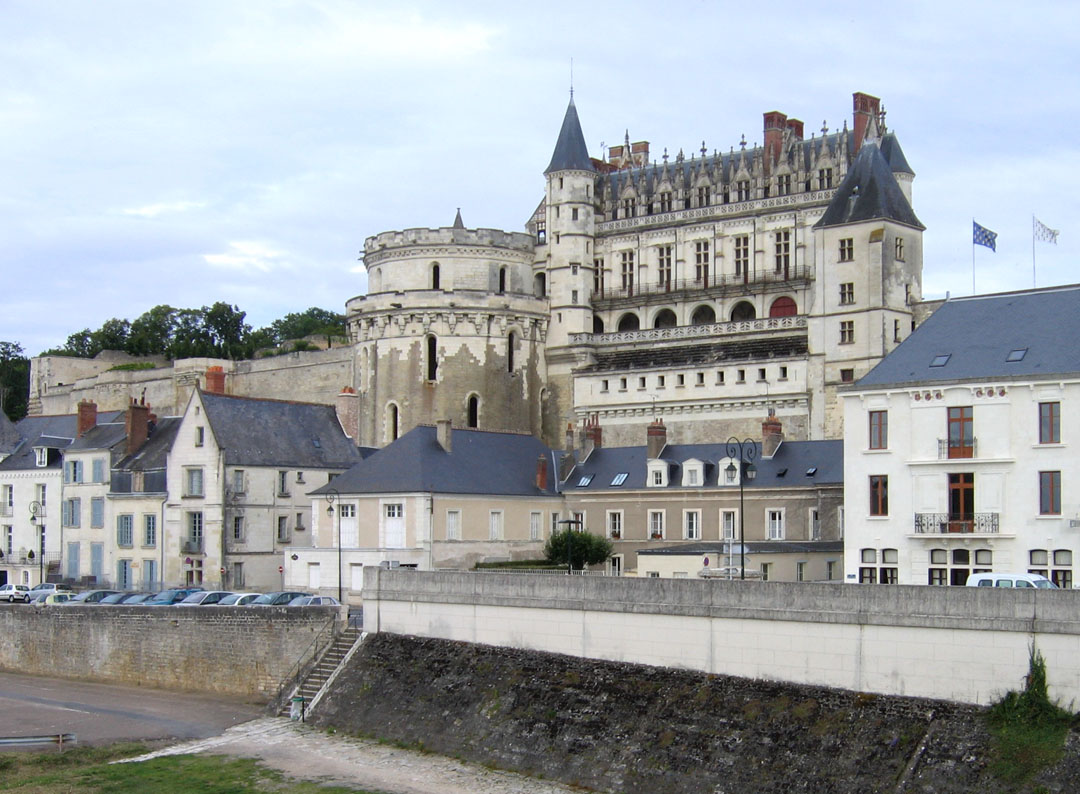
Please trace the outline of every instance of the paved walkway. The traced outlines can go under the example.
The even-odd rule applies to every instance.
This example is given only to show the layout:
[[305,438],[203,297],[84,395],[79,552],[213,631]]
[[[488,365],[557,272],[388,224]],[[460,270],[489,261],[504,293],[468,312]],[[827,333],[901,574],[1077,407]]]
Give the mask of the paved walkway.
[[126,761],[133,762],[168,755],[196,753],[224,754],[259,759],[262,764],[295,778],[397,794],[565,794],[582,790],[559,784],[493,770],[440,756],[409,751],[370,741],[328,734],[285,718],[262,718],[229,728],[220,736],[180,744]]

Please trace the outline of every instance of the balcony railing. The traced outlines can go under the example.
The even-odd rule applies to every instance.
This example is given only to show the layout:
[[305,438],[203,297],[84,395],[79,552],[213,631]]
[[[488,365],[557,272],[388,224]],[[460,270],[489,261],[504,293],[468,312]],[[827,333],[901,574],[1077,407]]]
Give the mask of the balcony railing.
[[10,505],[0,504],[0,517],[11,517],[13,514],[13,507]]
[[938,439],[938,458],[942,460],[947,459],[960,459],[973,458],[977,457],[977,438],[972,438],[969,443],[946,439]]
[[940,513],[915,513],[914,518],[914,534],[999,534],[999,513],[966,513],[962,514]]
[[779,284],[802,281],[813,278],[814,272],[813,266],[804,264],[789,266],[778,271],[770,268],[745,274],[703,274],[703,278],[666,279],[662,281],[656,281],[637,283],[632,286],[604,287],[591,293],[591,301],[599,301],[647,295],[690,293],[696,293],[714,289],[735,288],[749,288],[769,284]]
[[199,539],[187,539],[182,542],[182,553],[189,554],[201,554],[203,551],[203,541],[200,537]]
[[647,342],[688,339],[740,333],[781,330],[807,327],[807,319],[805,315],[797,315],[777,318],[760,318],[751,320],[695,325],[605,333],[601,334],[583,333],[570,334],[571,344],[607,344],[629,342]]

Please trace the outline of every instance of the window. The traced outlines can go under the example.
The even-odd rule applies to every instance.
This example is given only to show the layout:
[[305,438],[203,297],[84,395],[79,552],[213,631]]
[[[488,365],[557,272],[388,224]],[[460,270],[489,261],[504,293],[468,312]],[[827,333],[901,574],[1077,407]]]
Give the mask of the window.
[[854,369],[850,368],[845,368],[840,370],[840,378],[841,382],[845,383],[849,383],[854,382]]
[[620,472],[615,475],[611,482],[611,486],[622,486],[625,482],[628,476],[628,472]]
[[185,574],[185,584],[190,587],[198,586],[202,585],[204,580],[203,561],[200,557],[200,559],[195,559],[186,567]]
[[594,268],[593,276],[594,280],[593,284],[595,293],[602,295],[605,287],[605,280],[604,262],[603,258],[594,258],[593,264]]
[[425,377],[427,381],[435,381],[437,376],[438,362],[437,337],[434,335],[427,335],[425,342]]
[[91,521],[90,526],[93,528],[100,528],[104,527],[104,508],[105,506],[103,497],[93,497],[91,500]]
[[591,482],[595,475],[593,474],[585,474],[580,476],[576,487],[585,487],[589,486]]
[[962,406],[947,408],[948,455],[949,459],[974,457],[973,410],[971,406]]
[[893,338],[894,342],[898,342],[902,341],[901,339],[900,320],[893,320]]
[[703,282],[707,283],[709,267],[709,241],[699,241],[695,243],[695,281],[700,283]]
[[657,378],[657,389],[661,389],[665,388],[666,376],[660,374]]
[[1060,443],[1060,402],[1055,402],[1039,403],[1039,444],[1055,444]]
[[13,553],[13,527],[9,525],[4,527],[4,535],[3,540],[5,547],[5,554],[9,556]]
[[788,367],[783,365],[779,367],[779,380],[787,380],[788,376]]
[[446,539],[456,541],[461,540],[461,510],[447,510],[446,517]]
[[658,284],[670,288],[672,279],[672,246],[668,245],[658,246]]
[[1025,359],[1028,348],[1022,348],[1020,349],[1015,349],[1010,351],[1006,358],[1006,363],[1016,363],[1024,360]]
[[855,302],[854,295],[854,282],[845,282],[840,284],[840,304],[845,305],[853,304]]
[[37,467],[44,467],[48,465],[48,448],[44,447],[35,447],[35,461]]
[[650,510],[648,514],[650,537],[654,539],[662,539],[664,534],[664,520],[665,512],[661,510]]
[[852,320],[840,321],[840,344],[852,344],[855,340],[855,336],[854,321]]
[[936,355],[932,360],[929,366],[936,368],[946,366],[951,357],[951,354],[943,354],[939,355]]
[[609,379],[601,379],[601,392],[609,392]]
[[117,516],[117,545],[123,547],[131,547],[133,544],[133,516],[130,514],[121,514]]
[[283,496],[289,496],[288,483],[288,471],[278,471],[278,495]]
[[880,450],[888,448],[888,411],[869,411],[869,448],[873,450]]
[[81,502],[80,498],[69,498],[64,501],[62,512],[62,521],[64,527],[81,527]]
[[860,552],[860,561],[862,564],[859,570],[859,582],[863,584],[877,584],[877,573],[876,564],[878,559],[877,550],[872,548],[863,548]]
[[672,211],[673,202],[672,201],[672,193],[669,191],[660,192],[660,211],[664,213]]
[[195,497],[200,497],[204,495],[203,480],[203,468],[190,468],[184,470],[185,478],[184,484],[185,490],[184,496]]
[[[356,514],[356,505],[352,504],[345,504],[343,505],[339,505],[338,510],[339,517],[344,518],[355,518]],[[400,505],[396,506],[400,508]]]
[[188,534],[189,540],[199,545],[200,550],[203,536],[203,516],[202,512],[188,512]]
[[542,245],[546,243],[546,220],[538,220],[535,227],[536,231],[536,242],[538,245]]
[[646,388],[646,379],[643,375],[638,378],[638,388],[642,390]]
[[105,460],[100,458],[92,459],[92,481],[95,483],[105,483]]
[[733,510],[721,510],[720,517],[722,538],[728,540],[734,539],[736,534],[736,530],[737,512]]
[[204,445],[205,433],[205,429],[202,425],[195,428],[195,440],[194,445],[197,447],[201,447]]
[[242,561],[232,563],[231,579],[230,586],[234,588],[240,588],[244,586],[244,569]]
[[750,180],[741,180],[736,183],[737,191],[737,199],[739,202],[750,200]]
[[[575,289],[571,293],[571,304],[575,305],[579,303],[579,291]],[[511,354],[512,357],[512,351]],[[512,366],[511,369],[512,372]]]
[[1049,561],[1048,552],[1044,549],[1034,549],[1029,552],[1029,563],[1031,567],[1028,569],[1028,573],[1036,574],[1044,576],[1048,575],[1049,571],[1047,566]]
[[622,511],[610,511],[607,513],[608,525],[608,534],[610,538],[617,539],[621,538],[623,526],[623,515]]
[[621,267],[621,280],[622,288],[628,292],[632,292],[634,284],[634,251],[624,251],[620,253]]
[[489,540],[502,540],[504,536],[503,521],[503,511],[490,511],[489,516]]
[[791,174],[784,174],[777,177],[777,195],[781,196],[791,194]]
[[761,572],[761,581],[769,581],[771,577],[772,563],[762,563],[760,568]]
[[779,274],[783,273],[786,277],[788,273],[790,262],[790,231],[781,231],[776,233],[775,240],[775,272]]
[[0,499],[0,515],[9,516],[13,515],[13,485],[4,485]]
[[684,511],[684,538],[688,540],[699,540],[701,537],[701,513],[697,510],[692,510],[688,511]]
[[536,541],[541,539],[542,531],[542,513],[538,512],[530,512],[529,536],[530,540]]
[[811,508],[808,513],[809,535],[811,540],[821,540],[821,529],[820,514],[818,508]]
[[879,583],[884,584],[898,584],[898,549],[884,548],[882,552],[881,560],[883,565],[879,571]]
[[734,238],[734,257],[735,275],[747,277],[749,270],[749,235],[739,235]]
[[833,185],[833,171],[831,168],[819,169],[818,180],[818,189],[831,189]]
[[725,382],[725,373],[722,371],[716,371],[716,385],[723,385]]
[[245,493],[246,488],[245,473],[243,470],[234,470],[232,478],[234,493],[239,494]]
[[83,466],[82,461],[73,460],[67,462],[65,466],[65,482],[70,483],[83,483]]
[[737,383],[745,383],[746,378],[745,377],[745,369],[737,369]]
[[1040,515],[1061,515],[1061,484],[1060,471],[1040,471],[1039,476],[1039,509]]
[[572,208],[572,220],[575,221],[579,220],[579,209],[575,207],[576,208]]
[[904,240],[902,237],[896,237],[894,245],[894,257],[896,261],[905,261]]
[[762,382],[766,381],[766,368],[759,368],[758,371],[758,379],[757,377],[758,382]]
[[709,205],[710,201],[710,188],[706,185],[701,187],[697,188],[697,199],[699,207],[704,207]]
[[290,536],[289,537],[288,516],[277,516],[277,541],[280,543],[285,543],[289,542]]
[[853,238],[844,238],[839,240],[839,261],[844,262],[853,261],[854,257],[853,246]]
[[782,540],[784,537],[784,513],[783,509],[771,509],[767,511],[768,540]]
[[838,562],[835,560],[828,560],[826,563],[826,579],[830,581],[837,579]]
[[1049,577],[1054,584],[1063,589],[1072,589],[1073,585],[1072,567],[1072,550],[1060,549],[1053,552],[1052,562],[1054,567],[1051,571]]
[[234,515],[232,523],[232,540],[235,542],[244,542],[245,538],[245,527],[244,516],[240,515]]
[[634,217],[636,208],[636,199],[632,197],[623,198],[622,204],[623,218],[630,218]]
[[153,559],[144,559],[142,562],[142,587],[144,590],[155,591],[159,589],[160,584],[157,573],[157,561]]
[[[511,331],[508,335],[507,356],[507,372],[514,373],[514,359],[516,338],[514,332]],[[572,290],[572,302],[577,304],[578,298],[578,294],[577,290]]]
[[683,387],[685,384],[685,374],[679,374],[675,377],[677,378],[676,385],[679,387]]
[[686,486],[697,486],[701,485],[701,473],[699,468],[695,466],[691,467],[687,467],[685,472],[686,474]]
[[806,562],[801,561],[796,563],[796,581],[801,582],[806,581]]
[[888,479],[887,475],[871,475],[869,479],[870,483],[870,516],[888,516]]

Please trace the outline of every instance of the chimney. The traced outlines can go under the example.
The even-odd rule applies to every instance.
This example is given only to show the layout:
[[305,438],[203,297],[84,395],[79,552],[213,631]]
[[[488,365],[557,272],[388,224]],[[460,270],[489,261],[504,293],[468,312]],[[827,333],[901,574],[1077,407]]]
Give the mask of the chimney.
[[665,425],[661,419],[656,419],[648,426],[647,433],[647,459],[651,460],[659,458],[660,455],[667,443],[667,433]]
[[559,458],[559,465],[560,475],[564,481],[569,477],[575,465],[574,440],[574,431],[572,423],[568,423],[566,429],[564,449]]
[[81,438],[90,430],[96,426],[97,414],[97,407],[95,402],[83,399],[78,403],[77,410],[77,438]]
[[220,394],[225,394],[225,374],[222,366],[217,365],[208,367],[205,377],[205,391],[209,393]]
[[592,431],[594,448],[602,448],[602,429],[599,422],[599,418],[598,414],[594,414],[593,417]]
[[571,454],[574,450],[574,433],[572,424],[568,423],[565,435],[564,451]]
[[547,463],[546,456],[540,455],[537,460],[536,469],[536,486],[539,491],[547,491]]
[[452,427],[449,419],[441,419],[436,421],[436,430],[437,440],[440,446],[447,452],[451,452],[452,442]]
[[879,116],[880,98],[856,91],[853,95],[854,154],[858,153],[864,138],[872,116]]
[[764,112],[764,132],[766,160],[766,168],[770,169],[779,159],[782,145],[783,135],[787,119],[786,115],[778,111]]
[[125,419],[126,451],[128,455],[133,454],[147,440],[149,433],[150,409],[146,404],[132,399],[127,411]]
[[598,414],[586,418],[584,425],[583,459],[587,459],[593,450],[602,446],[602,431],[599,424]]
[[337,418],[347,437],[358,443],[359,437],[359,397],[353,387],[345,386],[337,396],[335,406]]
[[772,458],[779,447],[783,439],[782,425],[779,419],[775,415],[775,409],[770,408],[767,419],[762,424],[762,458],[767,459]]
[[795,139],[800,141],[803,140],[804,132],[804,125],[803,121],[793,118],[788,118],[786,121],[786,126],[792,133]]

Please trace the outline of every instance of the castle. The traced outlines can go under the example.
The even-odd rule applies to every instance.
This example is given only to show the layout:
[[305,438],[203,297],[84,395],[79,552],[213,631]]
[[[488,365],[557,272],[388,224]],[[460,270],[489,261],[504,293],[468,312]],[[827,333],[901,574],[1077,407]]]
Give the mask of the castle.
[[31,411],[69,414],[81,398],[95,399],[101,409],[121,408],[142,393],[160,413],[181,413],[196,379],[210,364],[224,367],[230,393],[332,403],[343,393],[356,398],[346,431],[361,446],[384,446],[417,425],[448,419],[456,426],[520,431],[559,445],[566,427],[592,417],[603,425],[608,445],[640,444],[650,421],[662,418],[674,443],[754,434],[770,408],[782,419],[788,439],[839,438],[843,429],[835,389],[864,375],[912,331],[921,294],[922,226],[911,207],[913,175],[877,97],[855,93],[851,127],[805,136],[803,122],[776,111],[764,113],[763,144],[718,150],[651,158],[649,142],[624,142],[599,159],[590,156],[572,97],[545,173],[545,193],[522,233],[466,228],[459,213],[452,227],[382,232],[364,241],[368,293],[346,301],[349,346],[249,362],[190,360],[147,371],[106,371],[112,362],[35,358],[31,381]]

